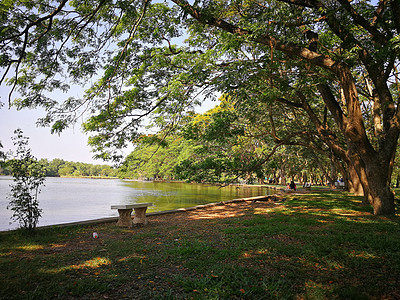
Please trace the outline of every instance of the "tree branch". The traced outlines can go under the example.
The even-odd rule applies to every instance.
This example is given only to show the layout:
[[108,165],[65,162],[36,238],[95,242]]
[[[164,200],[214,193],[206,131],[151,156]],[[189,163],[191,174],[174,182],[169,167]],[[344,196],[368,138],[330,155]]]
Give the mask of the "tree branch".
[[340,129],[343,131],[347,122],[343,112],[331,91],[328,85],[324,84],[319,84],[317,87],[321,95],[324,102],[333,116]]
[[370,25],[370,23],[358,13],[350,3],[348,0],[338,0],[339,3],[341,3],[342,7],[350,14],[354,22],[362,27],[369,32],[376,41],[380,41],[378,42],[383,45],[387,44],[388,41],[386,37],[374,27]]
[[286,105],[296,108],[303,108],[303,107],[302,103],[298,103],[279,97],[281,98],[276,98],[275,100]]
[[16,34],[4,39],[3,41],[12,40],[20,36],[24,36],[22,47],[20,52],[19,50],[19,56],[17,60],[11,60],[8,67],[6,69],[4,74],[1,79],[0,83],[1,85],[6,76],[7,75],[11,65],[16,62],[17,64],[15,71],[15,76],[14,74],[15,81],[10,91],[8,99],[9,105],[11,104],[11,97],[16,87],[17,83],[19,68],[25,55],[25,52],[29,42],[29,31],[31,27],[36,26],[49,19],[50,21],[48,26],[46,32],[39,36],[39,38],[43,36],[50,28],[52,24],[52,20],[56,14],[58,14],[66,4],[68,0],[62,0],[57,8],[53,12],[30,23],[26,25],[25,29],[17,34]]
[[390,3],[390,5],[392,12],[394,23],[398,34],[400,34],[400,1],[396,0],[391,0]]
[[289,4],[293,4],[298,6],[312,8],[317,8],[321,6],[319,2],[320,1],[312,0],[280,0],[278,1],[284,2]]
[[284,52],[286,54],[296,56],[309,62],[335,73],[339,70],[335,67],[338,63],[328,56],[317,53],[306,48],[301,47],[294,44],[284,43],[278,39],[266,34],[257,36],[252,36],[253,32],[227,22],[221,19],[217,19],[204,14],[198,9],[193,7],[185,0],[171,0],[181,7],[186,12],[198,21],[203,24],[211,25],[236,35],[249,38],[253,41],[269,47],[272,45],[274,49]]
[[376,26],[376,25],[379,21],[379,20],[382,16],[383,11],[384,13],[384,8],[387,6],[388,0],[379,0],[379,3],[377,8],[374,14],[374,16],[371,21],[371,26]]

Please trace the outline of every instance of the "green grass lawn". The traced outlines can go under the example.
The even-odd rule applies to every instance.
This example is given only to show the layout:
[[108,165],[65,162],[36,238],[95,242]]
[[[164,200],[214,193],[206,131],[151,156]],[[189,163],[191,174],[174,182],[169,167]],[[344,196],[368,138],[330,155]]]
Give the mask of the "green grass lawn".
[[[325,191],[301,195],[290,195],[283,205],[272,206],[265,203],[243,203],[236,212],[203,218],[200,211],[151,218],[148,226],[122,230],[113,224],[42,229],[31,237],[17,231],[0,235],[0,299],[52,299],[56,298],[103,299],[316,299],[400,299],[400,221],[398,217],[389,218],[371,216],[371,209],[361,206],[361,198],[350,196],[346,193]],[[93,230],[99,233],[99,239],[92,239]]]

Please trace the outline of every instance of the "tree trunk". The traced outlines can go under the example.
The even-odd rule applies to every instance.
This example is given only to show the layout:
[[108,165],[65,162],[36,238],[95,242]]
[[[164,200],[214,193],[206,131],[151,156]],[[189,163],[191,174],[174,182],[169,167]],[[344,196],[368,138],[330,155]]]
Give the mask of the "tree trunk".
[[375,215],[395,215],[394,194],[390,188],[390,180],[391,176],[387,166],[390,164],[381,163],[378,159],[374,161],[368,161],[368,164],[366,166],[366,173],[369,193],[368,197],[373,207]]
[[[363,161],[358,154],[354,154],[350,155],[352,164],[358,176],[364,192],[364,203],[371,204],[374,211],[374,215],[395,215],[394,194],[390,189],[391,171],[392,171],[391,164],[392,158],[382,158],[382,153],[377,153],[374,151],[366,152]],[[352,147],[348,147],[352,150]]]
[[277,184],[279,183],[278,171],[276,170],[274,170],[274,176],[273,174],[274,182],[272,183]]
[[303,182],[305,183],[308,182],[307,172],[305,170],[302,177],[303,178]]
[[284,174],[281,174],[280,180],[280,184],[282,185],[286,185],[286,178]]
[[[399,135],[399,129],[389,122],[390,110],[386,111],[386,115],[377,123],[383,123],[382,130],[378,138],[379,142],[376,150],[368,138],[364,124],[360,103],[355,83],[349,68],[344,64],[338,64],[334,67],[336,71],[346,104],[347,114],[344,114],[340,106],[331,92],[329,87],[325,85],[320,85],[319,90],[325,103],[331,112],[338,126],[342,131],[345,138],[348,149],[348,159],[346,162],[350,170],[353,166],[356,171],[364,193],[364,203],[370,203],[373,207],[375,215],[392,215],[395,213],[394,200],[394,196],[390,189],[390,181],[395,151]],[[382,99],[377,98],[381,103],[385,103],[388,108],[392,107],[393,103],[390,97],[390,93],[381,93]],[[354,181],[352,184],[352,189],[356,189],[357,181],[356,176],[351,176]]]
[[279,168],[280,178],[280,184],[282,185],[286,185],[286,177],[287,173],[286,175],[285,164],[285,160],[282,160],[281,163],[280,170]]
[[[364,191],[360,178],[352,164],[349,164],[348,169],[348,174],[347,183],[348,191],[356,196],[364,196]],[[365,201],[368,198],[364,197],[364,205],[369,203],[369,201]]]
[[[329,188],[333,188],[335,187],[334,182],[335,180],[326,172],[325,168],[323,168],[322,166],[320,167],[328,184],[331,187]],[[321,178],[322,184],[324,184],[324,180],[322,175]]]

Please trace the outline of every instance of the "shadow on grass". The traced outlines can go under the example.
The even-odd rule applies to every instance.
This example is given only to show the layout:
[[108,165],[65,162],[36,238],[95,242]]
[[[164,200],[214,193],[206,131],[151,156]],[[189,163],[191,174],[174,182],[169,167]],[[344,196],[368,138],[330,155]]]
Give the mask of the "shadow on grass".
[[261,270],[266,267],[273,270],[266,273],[275,275],[263,279],[263,283],[267,288],[271,297],[292,299],[297,296],[314,299],[334,298],[347,299],[369,299],[377,297],[397,299],[399,295],[400,262],[398,242],[400,234],[399,218],[376,217],[370,214],[371,209],[361,205],[361,198],[349,196],[343,193],[325,193],[295,196],[282,207],[273,211],[270,210],[267,218],[261,209],[254,209],[253,219],[229,220],[231,227],[224,230],[230,237],[232,243],[242,248],[242,258],[254,269]]
[[362,205],[362,197],[353,196],[345,192],[331,191],[327,191],[323,192],[315,192],[307,194],[302,195],[299,197],[294,196],[288,204],[289,207],[301,207],[305,209],[313,208],[317,208],[329,210],[336,209],[355,211],[359,211],[368,212],[372,213],[372,209],[370,206],[366,206]]

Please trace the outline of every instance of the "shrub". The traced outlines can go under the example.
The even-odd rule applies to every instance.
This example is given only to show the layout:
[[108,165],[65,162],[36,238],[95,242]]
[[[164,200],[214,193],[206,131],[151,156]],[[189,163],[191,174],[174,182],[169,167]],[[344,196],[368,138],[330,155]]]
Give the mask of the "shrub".
[[8,161],[9,168],[13,177],[13,184],[10,185],[11,191],[7,197],[10,201],[7,209],[13,210],[13,214],[11,218],[14,222],[18,221],[21,227],[30,230],[34,230],[38,223],[40,217],[42,213],[42,209],[39,208],[38,196],[40,192],[40,186],[44,184],[45,177],[45,171],[43,167],[31,153],[31,149],[28,148],[28,138],[23,136],[23,133],[21,129],[14,130],[15,137],[13,137],[14,144],[17,148],[16,152],[13,158]]

